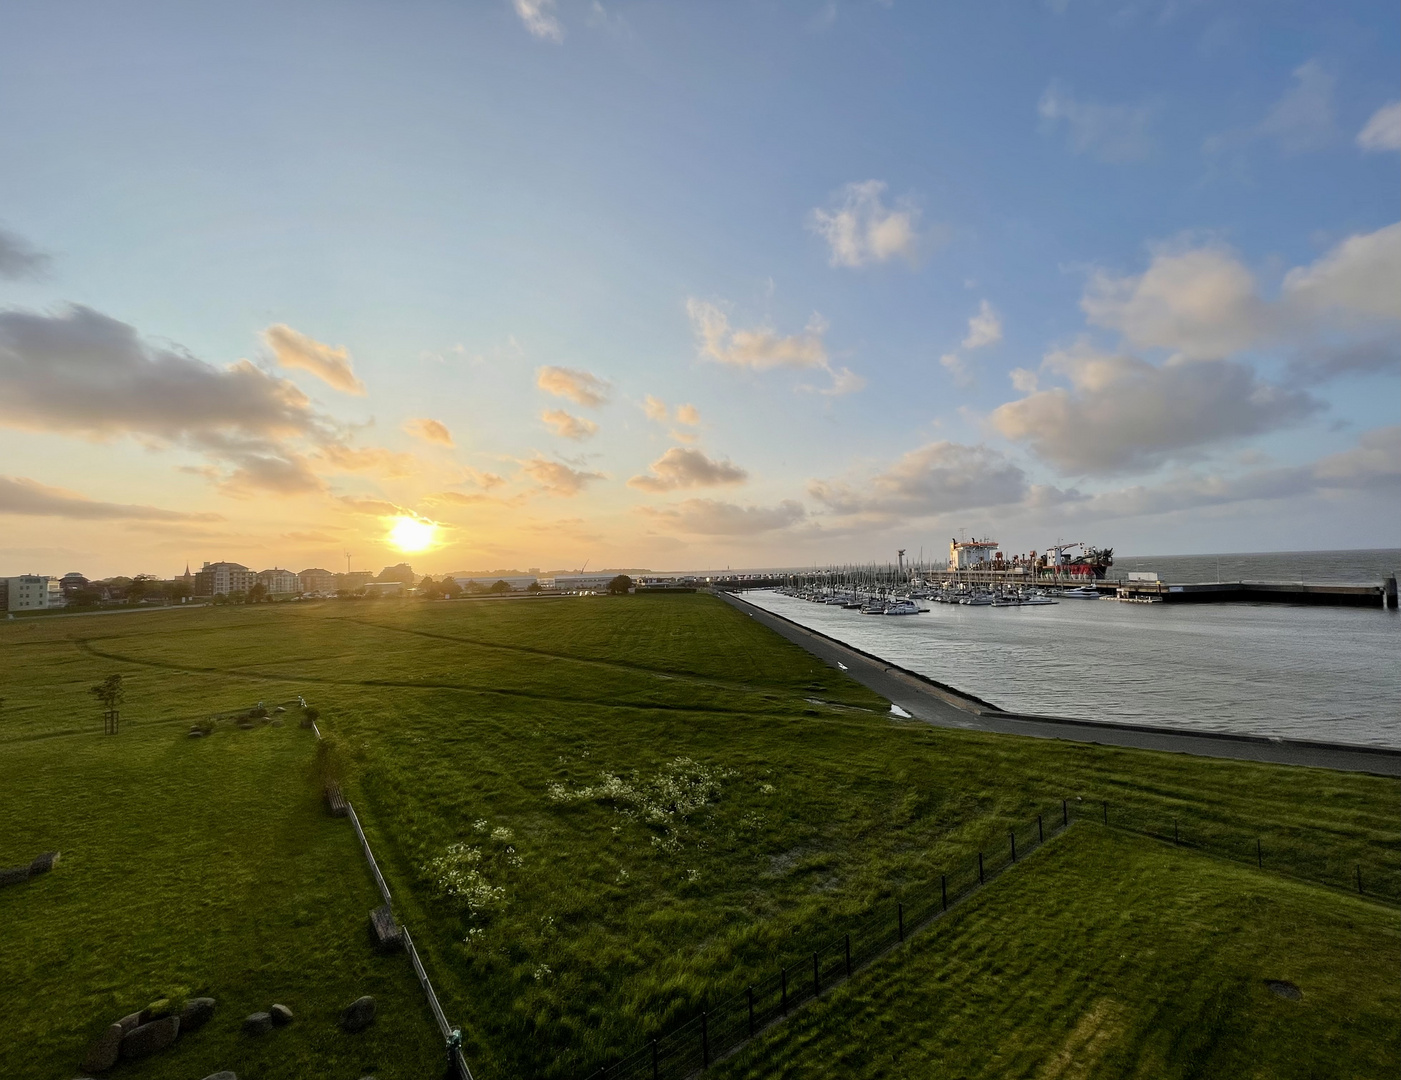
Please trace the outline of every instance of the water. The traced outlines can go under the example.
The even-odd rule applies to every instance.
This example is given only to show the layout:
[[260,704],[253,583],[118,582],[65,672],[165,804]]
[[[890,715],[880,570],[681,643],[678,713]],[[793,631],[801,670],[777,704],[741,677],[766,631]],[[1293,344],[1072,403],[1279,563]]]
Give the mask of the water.
[[[993,609],[929,603],[930,613],[900,618],[873,617],[763,591],[746,593],[749,601],[885,659],[1010,710],[1098,720],[1401,747],[1401,615],[1378,608],[1316,607],[1245,603],[1136,605],[1100,600],[1064,600],[1054,606]],[[1220,556],[1223,580],[1281,580],[1377,582],[1401,563],[1401,551]],[[1115,571],[1156,570],[1168,581],[1215,581],[1217,556],[1118,559]]]

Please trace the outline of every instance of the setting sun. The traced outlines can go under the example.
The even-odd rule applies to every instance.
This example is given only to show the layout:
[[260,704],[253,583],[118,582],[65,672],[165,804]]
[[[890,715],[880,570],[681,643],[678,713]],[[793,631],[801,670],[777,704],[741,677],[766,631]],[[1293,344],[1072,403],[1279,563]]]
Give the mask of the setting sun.
[[421,552],[432,546],[438,526],[431,522],[407,516],[396,517],[387,537],[391,544],[402,552],[409,553]]

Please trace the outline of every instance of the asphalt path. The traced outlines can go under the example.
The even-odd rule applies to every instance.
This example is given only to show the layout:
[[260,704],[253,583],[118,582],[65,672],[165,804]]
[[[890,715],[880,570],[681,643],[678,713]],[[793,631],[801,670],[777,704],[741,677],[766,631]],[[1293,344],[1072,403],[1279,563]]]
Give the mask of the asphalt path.
[[751,604],[736,594],[719,592],[722,599],[832,667],[836,667],[918,720],[938,726],[1001,734],[1057,739],[1122,747],[1401,777],[1401,750],[1210,731],[1193,731],[1135,724],[1121,724],[1004,712],[994,705],[896,665]]

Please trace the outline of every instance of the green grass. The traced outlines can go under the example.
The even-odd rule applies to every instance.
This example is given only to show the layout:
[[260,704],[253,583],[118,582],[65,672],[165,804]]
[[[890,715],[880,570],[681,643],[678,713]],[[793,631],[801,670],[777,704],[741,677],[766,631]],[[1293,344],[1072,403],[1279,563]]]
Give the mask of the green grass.
[[[1006,839],[1006,828],[1063,797],[1135,805],[1208,832],[1230,822],[1263,823],[1272,851],[1301,850],[1395,888],[1398,882],[1397,782],[1382,778],[944,730],[890,719],[888,703],[705,594],[488,603],[306,603],[1,625],[0,813],[42,814],[43,798],[9,793],[12,747],[55,772],[78,745],[96,750],[148,736],[170,746],[169,772],[198,746],[183,741],[183,723],[212,712],[305,693],[344,764],[346,783],[452,1020],[465,1027],[467,1056],[480,1076],[579,1076],[825,940],[873,906]],[[684,756],[718,782],[718,792],[688,818],[660,828],[601,799],[551,800],[551,784],[576,792],[610,773],[644,787]],[[503,890],[493,909],[475,915],[436,889],[433,865],[457,843],[476,848],[485,885]],[[124,734],[104,742],[86,687],[115,671],[128,677]],[[70,822],[91,808],[80,769],[72,793],[47,799]],[[132,798],[137,820],[176,815],[194,796],[165,798],[157,811]],[[72,944],[61,922],[38,918],[32,932]],[[371,898],[353,903],[348,932],[359,933]],[[145,863],[112,855],[140,883]],[[290,744],[305,733],[277,730]]]
[[[1200,1077],[1394,1077],[1401,1066],[1401,983],[1401,922],[1392,908],[1082,823],[951,914],[713,1070],[717,1078],[875,1077],[1060,1078],[1103,1076],[1172,1080]],[[1266,980],[1290,981],[1304,992],[1301,1000],[1282,1000],[1267,989]]]

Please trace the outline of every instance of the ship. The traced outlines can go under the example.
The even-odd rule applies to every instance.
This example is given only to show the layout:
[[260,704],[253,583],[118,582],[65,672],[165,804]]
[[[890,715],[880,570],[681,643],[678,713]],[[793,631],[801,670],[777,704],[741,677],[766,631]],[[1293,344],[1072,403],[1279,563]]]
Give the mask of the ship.
[[990,538],[968,540],[951,539],[949,565],[950,571],[987,570],[1026,575],[1036,578],[1103,580],[1113,562],[1113,549],[1096,547],[1080,542],[1058,541],[1039,555],[1036,551],[1007,558],[999,549],[999,542]]

